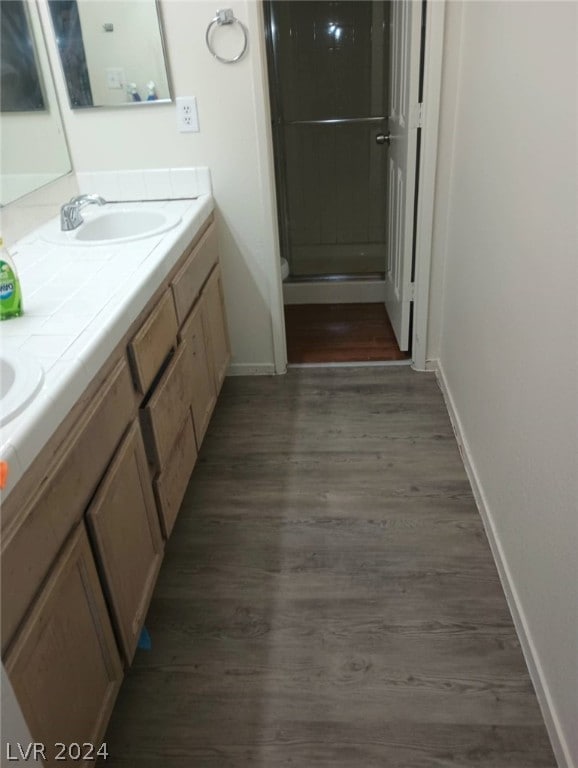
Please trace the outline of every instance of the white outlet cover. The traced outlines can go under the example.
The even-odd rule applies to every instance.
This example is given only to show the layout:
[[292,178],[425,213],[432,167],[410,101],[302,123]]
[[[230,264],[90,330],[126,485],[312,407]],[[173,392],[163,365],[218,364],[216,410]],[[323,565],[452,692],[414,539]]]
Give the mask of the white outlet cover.
[[106,74],[107,89],[111,90],[122,89],[124,85],[125,79],[125,74],[123,68],[108,68],[105,70]]
[[177,128],[179,132],[200,132],[196,97],[176,97]]

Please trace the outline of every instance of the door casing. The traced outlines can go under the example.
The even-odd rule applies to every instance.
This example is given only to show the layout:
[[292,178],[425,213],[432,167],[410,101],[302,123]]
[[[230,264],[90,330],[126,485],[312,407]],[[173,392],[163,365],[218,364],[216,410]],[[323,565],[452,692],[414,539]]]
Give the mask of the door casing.
[[[417,219],[415,253],[414,303],[412,337],[412,363],[415,370],[427,370],[427,340],[434,201],[444,36],[445,0],[427,0],[426,11],[426,35],[424,51],[424,72],[421,143],[417,203]],[[275,184],[272,133],[270,127],[271,117],[268,99],[265,30],[263,3],[248,3],[248,14],[251,20],[250,27],[260,30],[257,42],[262,72],[261,99],[256,99],[259,116],[264,122],[258,132],[266,142],[268,159],[266,175],[271,196],[269,208],[272,215],[277,210]],[[276,374],[286,373],[287,362],[280,255],[280,251],[277,234],[277,245],[273,254],[272,277],[270,282],[271,326]],[[419,49],[413,53],[417,58],[420,54]]]

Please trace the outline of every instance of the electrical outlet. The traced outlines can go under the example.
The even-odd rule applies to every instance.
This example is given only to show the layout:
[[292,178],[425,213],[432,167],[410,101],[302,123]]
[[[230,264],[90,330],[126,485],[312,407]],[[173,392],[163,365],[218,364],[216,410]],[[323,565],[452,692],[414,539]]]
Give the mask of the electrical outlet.
[[124,88],[125,78],[125,73],[123,69],[114,67],[115,68],[108,68],[105,70],[106,74],[106,78],[107,88],[111,90],[116,89],[122,90]]
[[177,126],[179,132],[200,132],[199,124],[196,97],[176,97]]

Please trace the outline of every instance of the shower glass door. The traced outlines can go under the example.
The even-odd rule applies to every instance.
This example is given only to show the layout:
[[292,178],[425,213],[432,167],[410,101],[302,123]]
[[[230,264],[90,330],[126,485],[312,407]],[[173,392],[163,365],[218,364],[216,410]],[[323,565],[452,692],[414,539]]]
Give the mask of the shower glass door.
[[376,143],[376,135],[387,133],[387,87],[389,3],[360,0],[271,0],[266,5],[268,47],[280,229],[283,254],[289,262],[291,278],[299,279],[344,276],[383,276],[386,260],[386,187],[384,147]]

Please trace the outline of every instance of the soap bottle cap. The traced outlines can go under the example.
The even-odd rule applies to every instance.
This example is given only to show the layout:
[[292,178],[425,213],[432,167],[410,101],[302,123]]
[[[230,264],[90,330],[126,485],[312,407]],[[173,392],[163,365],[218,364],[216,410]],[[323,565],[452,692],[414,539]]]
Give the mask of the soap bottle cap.
[[156,87],[155,82],[151,80],[151,81],[147,82],[146,87],[148,92],[147,97],[147,101],[157,100],[158,98],[156,91]]

